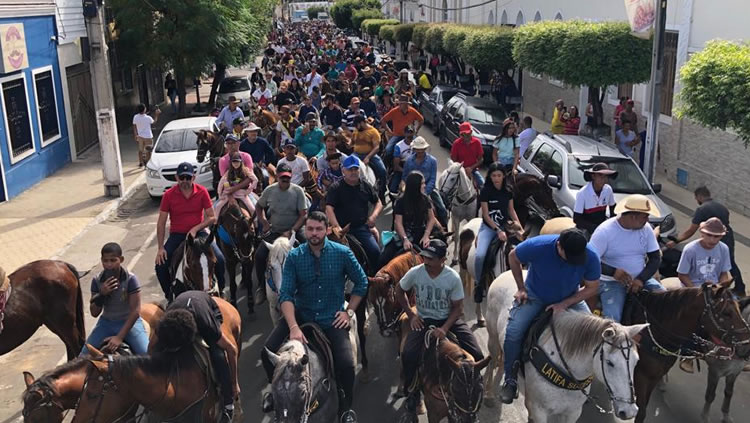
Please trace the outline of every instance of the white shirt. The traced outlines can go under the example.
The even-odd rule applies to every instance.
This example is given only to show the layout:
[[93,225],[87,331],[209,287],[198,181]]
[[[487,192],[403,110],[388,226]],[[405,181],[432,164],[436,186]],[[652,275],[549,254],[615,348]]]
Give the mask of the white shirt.
[[144,113],[139,113],[134,115],[133,120],[133,125],[137,126],[136,127],[138,137],[149,139],[153,139],[153,135],[151,126],[154,122],[152,117]]
[[304,178],[303,173],[310,171],[309,165],[307,161],[303,157],[296,156],[294,161],[290,161],[285,157],[279,160],[277,166],[283,163],[287,164],[291,168],[292,172],[291,182],[295,184],[300,185]]
[[520,147],[519,156],[523,156],[523,155],[531,143],[537,136],[537,131],[532,128],[525,128],[518,136]]
[[407,144],[404,140],[400,140],[402,141],[398,142],[394,150],[394,157],[397,153],[402,161],[402,165],[412,152],[411,144]]
[[582,214],[599,212],[600,211],[605,211],[608,206],[615,206],[615,201],[613,191],[609,184],[605,184],[602,189],[600,195],[597,195],[593,188],[593,183],[589,182],[577,193],[573,212]]
[[[645,267],[647,254],[659,250],[656,237],[650,225],[646,224],[643,228],[636,230],[625,229],[620,224],[617,217],[612,217],[597,227],[591,237],[590,244],[599,255],[602,262],[612,267],[624,269],[632,278],[636,278]],[[612,281],[613,277],[602,274],[600,279]]]
[[317,86],[318,86],[322,83],[322,79],[321,75],[317,73],[313,76],[311,72],[305,76],[305,82],[310,84],[308,85],[307,92],[309,96],[312,92],[312,89]]
[[271,89],[266,88],[265,91],[261,91],[260,87],[254,91],[252,95],[256,100],[260,100],[261,97],[265,97],[266,99],[270,101],[271,100],[273,96],[270,90]]

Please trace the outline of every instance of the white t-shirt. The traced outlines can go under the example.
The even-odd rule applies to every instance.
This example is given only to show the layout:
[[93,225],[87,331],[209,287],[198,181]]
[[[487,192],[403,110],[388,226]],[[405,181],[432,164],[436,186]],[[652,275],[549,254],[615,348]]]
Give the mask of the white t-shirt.
[[537,136],[537,131],[532,128],[527,128],[522,131],[518,136],[520,147],[519,155],[522,156],[525,152],[531,143]]
[[291,182],[295,184],[300,185],[304,178],[303,173],[310,171],[309,165],[307,161],[303,157],[296,156],[294,161],[290,161],[285,157],[279,160],[277,166],[282,163],[286,164],[291,168],[292,172]]
[[450,314],[453,301],[458,301],[464,299],[464,293],[459,274],[452,268],[445,266],[442,271],[435,279],[431,278],[423,264],[412,268],[403,276],[399,283],[404,292],[415,288],[416,304],[418,314],[422,319],[446,320]]
[[309,85],[307,89],[307,93],[309,96],[312,92],[312,89],[317,86],[318,86],[322,83],[322,79],[321,75],[317,73],[313,76],[311,72],[305,76],[305,82],[310,84]]
[[260,89],[256,89],[253,93],[252,95],[256,100],[260,100],[262,98],[260,97],[265,97],[268,102],[272,101],[273,95],[270,89],[266,88],[265,91],[261,91]]
[[[590,244],[599,255],[602,262],[612,267],[623,269],[635,279],[646,266],[646,254],[659,250],[656,237],[650,225],[646,224],[643,228],[636,230],[625,229],[620,224],[617,217],[612,217],[597,227],[590,240]],[[602,274],[600,279],[612,281],[613,277]]]
[[605,184],[602,189],[600,195],[597,195],[593,188],[593,184],[589,182],[577,194],[573,212],[583,214],[605,211],[608,206],[615,206],[615,201],[613,191],[609,184]]
[[400,157],[402,164],[409,156],[412,152],[411,145],[406,143],[403,139],[397,143],[393,153],[394,157],[398,155]]
[[154,122],[152,117],[144,113],[142,114],[139,113],[134,115],[133,120],[133,125],[135,125],[137,130],[137,135],[142,138],[153,139],[153,135],[151,126]]

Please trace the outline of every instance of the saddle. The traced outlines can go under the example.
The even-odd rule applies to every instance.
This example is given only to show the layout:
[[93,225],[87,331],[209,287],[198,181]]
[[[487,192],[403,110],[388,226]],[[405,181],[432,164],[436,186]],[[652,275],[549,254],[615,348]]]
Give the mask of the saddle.
[[305,323],[300,326],[300,328],[308,341],[308,347],[321,357],[328,376],[332,378],[335,374],[333,356],[330,342],[320,327],[314,323]]

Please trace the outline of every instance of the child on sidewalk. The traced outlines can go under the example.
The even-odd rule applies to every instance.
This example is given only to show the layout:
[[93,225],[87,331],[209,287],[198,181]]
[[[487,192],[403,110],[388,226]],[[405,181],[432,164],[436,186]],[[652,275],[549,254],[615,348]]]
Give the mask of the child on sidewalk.
[[[147,353],[149,340],[142,320],[140,316],[140,285],[136,276],[122,267],[124,259],[120,245],[112,242],[104,245],[101,250],[101,260],[104,270],[92,280],[91,289],[90,312],[95,317],[100,316],[95,327],[87,339],[87,343],[97,348],[101,347],[103,352],[114,353],[124,341],[128,344],[133,353],[139,355]],[[81,355],[88,355],[88,349],[84,346]]]
[[218,216],[231,197],[241,201],[245,204],[250,214],[254,213],[255,209],[248,196],[250,192],[249,185],[245,184],[247,188],[236,188],[247,181],[252,182],[251,174],[249,168],[244,165],[242,158],[238,151],[230,156],[231,164],[229,169],[220,180],[218,187],[218,194],[219,200],[214,207],[215,212]]

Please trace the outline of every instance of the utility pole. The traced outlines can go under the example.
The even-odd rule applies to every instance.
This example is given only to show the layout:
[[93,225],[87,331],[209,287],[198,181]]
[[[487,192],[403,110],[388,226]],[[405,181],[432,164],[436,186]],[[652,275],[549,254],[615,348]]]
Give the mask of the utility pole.
[[114,99],[105,32],[106,19],[104,1],[100,0],[97,6],[96,16],[86,17],[87,30],[90,42],[91,54],[90,66],[98,131],[99,143],[102,161],[102,170],[105,196],[118,197],[124,194],[122,167],[114,106]]
[[645,150],[644,167],[644,171],[648,181],[653,184],[655,174],[656,154],[658,146],[658,141],[661,95],[661,89],[663,82],[663,62],[664,42],[666,26],[667,4],[667,0],[657,0],[658,4],[656,9],[654,42],[652,54],[651,79],[649,87],[650,97],[650,115],[647,128],[647,135],[644,146]]
[[400,16],[399,20],[403,25],[404,21],[404,12],[403,8],[404,4],[404,0],[400,0],[400,4],[399,9]]

